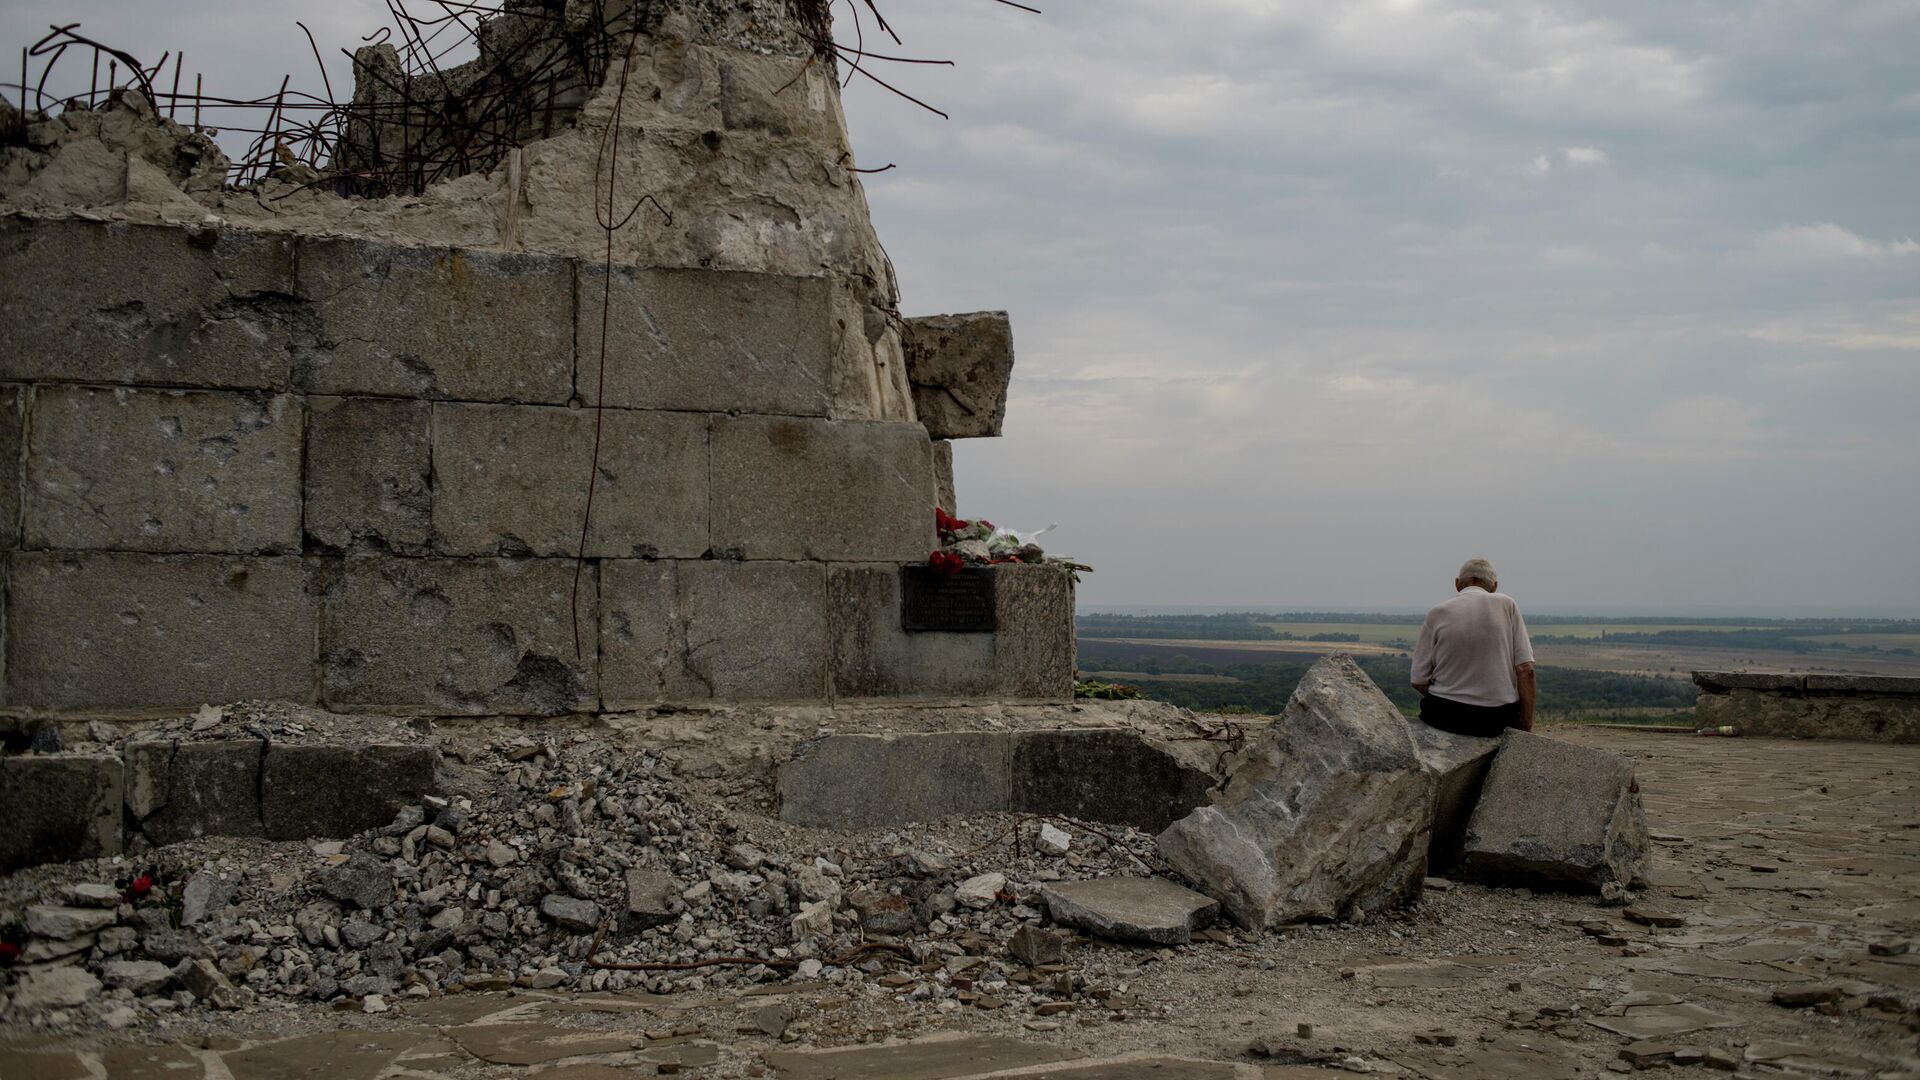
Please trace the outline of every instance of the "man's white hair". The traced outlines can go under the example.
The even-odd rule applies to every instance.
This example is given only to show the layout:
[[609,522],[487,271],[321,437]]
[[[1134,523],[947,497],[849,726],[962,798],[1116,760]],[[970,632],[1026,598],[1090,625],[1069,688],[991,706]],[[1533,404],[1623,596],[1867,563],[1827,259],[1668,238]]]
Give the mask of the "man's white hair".
[[1474,558],[1464,562],[1457,575],[1457,581],[1469,584],[1478,584],[1490,590],[1496,586],[1498,581],[1497,574],[1491,562],[1483,558]]

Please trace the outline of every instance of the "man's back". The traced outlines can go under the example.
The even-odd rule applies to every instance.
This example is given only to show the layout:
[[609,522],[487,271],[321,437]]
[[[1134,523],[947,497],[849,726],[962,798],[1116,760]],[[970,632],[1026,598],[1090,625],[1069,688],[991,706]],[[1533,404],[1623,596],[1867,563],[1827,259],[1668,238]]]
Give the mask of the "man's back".
[[1484,707],[1504,706],[1520,699],[1515,669],[1534,660],[1525,624],[1512,598],[1469,584],[1452,597],[1429,610],[1413,657],[1412,682],[1428,686],[1426,692],[1449,701]]

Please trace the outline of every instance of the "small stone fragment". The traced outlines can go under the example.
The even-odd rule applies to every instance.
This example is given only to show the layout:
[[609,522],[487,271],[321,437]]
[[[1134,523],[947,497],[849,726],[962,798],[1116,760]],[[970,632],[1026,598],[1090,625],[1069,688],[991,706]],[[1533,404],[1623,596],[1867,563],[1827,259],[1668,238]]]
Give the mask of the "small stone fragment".
[[320,891],[330,898],[368,910],[377,909],[393,901],[393,870],[386,862],[367,852],[354,852],[347,862],[320,873]]
[[32,905],[26,908],[24,921],[27,931],[34,936],[57,940],[72,939],[110,927],[118,920],[115,911],[108,909],[71,907],[51,905]]
[[558,894],[548,894],[541,900],[540,909],[543,914],[561,927],[583,933],[598,929],[600,913],[598,906],[592,902]]
[[968,879],[960,884],[955,892],[955,901],[963,906],[976,909],[983,909],[995,905],[999,893],[1005,888],[1007,881],[1005,875],[997,873],[986,873]]
[[1023,924],[1012,935],[1008,948],[1011,955],[1030,967],[1064,962],[1066,935],[1031,924]]
[[1846,995],[1839,985],[1831,983],[1810,983],[1780,987],[1773,991],[1772,1000],[1776,1005],[1791,1008],[1804,1008],[1839,1000]]
[[1036,843],[1040,851],[1053,856],[1063,856],[1071,849],[1071,836],[1066,832],[1042,821]]

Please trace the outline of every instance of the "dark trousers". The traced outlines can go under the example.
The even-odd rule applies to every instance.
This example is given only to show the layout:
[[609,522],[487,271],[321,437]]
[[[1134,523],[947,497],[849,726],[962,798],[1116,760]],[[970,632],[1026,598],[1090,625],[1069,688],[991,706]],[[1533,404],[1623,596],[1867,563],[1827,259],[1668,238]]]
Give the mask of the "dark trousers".
[[1518,701],[1499,706],[1478,706],[1459,702],[1428,694],[1421,697],[1420,720],[1438,729],[1458,734],[1480,736],[1498,736],[1505,728],[1520,728],[1523,709]]

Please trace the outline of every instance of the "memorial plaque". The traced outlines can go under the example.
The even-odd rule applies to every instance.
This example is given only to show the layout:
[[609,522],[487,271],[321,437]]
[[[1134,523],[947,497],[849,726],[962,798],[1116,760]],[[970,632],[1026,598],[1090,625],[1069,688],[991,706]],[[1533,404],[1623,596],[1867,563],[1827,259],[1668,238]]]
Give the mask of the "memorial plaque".
[[995,573],[988,567],[968,567],[955,574],[946,574],[927,566],[908,566],[901,570],[902,619],[907,632],[993,632],[997,627],[995,597]]

